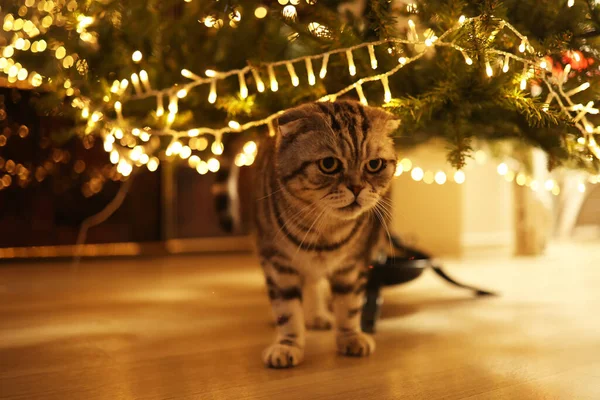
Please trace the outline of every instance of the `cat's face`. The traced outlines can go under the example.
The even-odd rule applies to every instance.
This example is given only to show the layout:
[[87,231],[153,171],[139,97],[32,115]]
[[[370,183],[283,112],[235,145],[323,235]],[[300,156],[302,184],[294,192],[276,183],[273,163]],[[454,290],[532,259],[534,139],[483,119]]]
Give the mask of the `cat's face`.
[[338,101],[333,103],[320,103],[304,105],[289,111],[279,119],[280,131],[277,146],[277,172],[282,184],[290,194],[308,206],[312,205],[329,216],[342,220],[354,219],[376,206],[388,189],[395,171],[397,156],[389,134],[398,127],[399,121],[381,110],[363,106],[356,102]]

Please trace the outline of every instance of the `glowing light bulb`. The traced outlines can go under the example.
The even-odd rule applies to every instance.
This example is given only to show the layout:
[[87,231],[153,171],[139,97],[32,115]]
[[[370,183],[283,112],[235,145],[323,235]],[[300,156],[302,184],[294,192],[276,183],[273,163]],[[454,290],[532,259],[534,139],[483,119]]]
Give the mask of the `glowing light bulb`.
[[241,127],[241,125],[236,121],[232,120],[230,121],[229,121],[228,125],[231,129],[235,130],[239,130]]
[[142,60],[143,56],[141,52],[142,51],[137,50],[132,54],[132,58],[133,62],[138,63]]
[[392,97],[390,89],[387,75],[384,75],[381,79],[382,84],[384,89],[384,101],[385,103],[389,103],[391,101]]
[[423,179],[424,175],[424,171],[419,167],[414,167],[416,168],[412,169],[411,174],[412,179],[416,181],[420,181]]
[[215,71],[211,69],[208,69],[205,71],[205,75],[208,77],[216,77],[217,74],[216,71]]
[[567,5],[569,8],[573,7],[574,3],[574,0],[568,0]]
[[466,52],[462,52],[462,54],[465,60],[465,62],[467,65],[471,65],[473,64],[473,60],[470,58]]
[[581,193],[585,193],[586,189],[586,187],[585,183],[579,183],[578,186],[578,191]]
[[146,165],[149,171],[153,172],[156,171],[159,165],[159,159],[155,157],[151,157],[153,158],[150,158]]
[[144,87],[147,91],[150,91],[151,90],[151,86],[149,80],[148,74],[145,70],[141,70],[139,74],[141,80]]
[[540,68],[544,70],[548,67],[546,66],[548,66],[546,61],[544,60],[543,59],[540,63]]
[[216,155],[220,155],[222,154],[224,150],[224,146],[222,142],[216,140],[212,143],[211,148],[211,152]]
[[185,159],[187,159],[191,156],[192,152],[191,148],[188,146],[183,146],[179,154],[180,158]]
[[555,183],[552,179],[548,179],[544,184],[544,186],[545,190],[550,191],[554,188],[555,184]]
[[306,57],[305,62],[305,63],[307,71],[309,85],[314,86],[316,82],[315,74],[314,73],[311,59]]
[[117,150],[112,150],[110,153],[110,160],[112,164],[116,164],[118,163],[120,158],[119,154]]
[[454,180],[457,184],[461,184],[464,183],[466,178],[464,172],[460,170],[459,170],[455,172],[454,176]]
[[407,172],[411,170],[413,165],[411,160],[407,158],[403,158],[400,162],[400,166],[401,165],[404,172]]
[[244,153],[248,154],[252,154],[256,153],[257,149],[257,146],[255,142],[253,141],[249,141],[244,144],[243,149]]
[[240,96],[243,100],[244,99],[248,97],[248,90],[245,79],[244,74],[245,73],[240,72],[238,75],[239,84],[240,88]]
[[251,71],[253,75],[257,89],[260,93],[264,92],[265,91],[265,87],[264,83],[261,78],[257,70],[253,68],[252,67]]
[[196,137],[200,134],[200,130],[198,129],[189,129],[187,133],[189,137]]
[[465,15],[461,15],[458,21],[460,25],[464,24],[465,20],[466,22],[466,17]]
[[181,99],[187,96],[188,92],[187,89],[183,88],[178,91],[177,92],[177,97]]
[[508,56],[506,56],[504,62],[502,70],[505,74],[506,73],[509,71],[509,60],[510,60]]
[[267,16],[267,8],[263,6],[260,6],[255,9],[254,14],[256,18],[261,19]]
[[370,57],[370,61],[372,69],[376,70],[378,66],[378,62],[376,58],[373,45],[369,45],[368,48],[368,52]]
[[368,102],[362,88],[362,85],[358,84],[355,87],[356,90],[359,97],[360,102],[364,105],[368,105]]
[[157,103],[156,116],[159,117],[163,116],[164,114],[164,108],[162,100],[162,95],[158,95],[157,98]]
[[210,158],[207,163],[208,167],[208,169],[212,172],[216,172],[218,171],[220,167],[220,162],[216,159],[214,158]]
[[210,87],[209,95],[208,99],[209,103],[213,104],[216,102],[217,98],[216,85],[216,81],[212,81]]
[[504,163],[502,163],[497,166],[497,171],[499,175],[504,176],[508,171],[508,166]]
[[435,175],[435,182],[440,185],[441,185],[445,183],[447,179],[446,174],[442,171],[438,171]]
[[286,63],[286,67],[290,76],[291,80],[293,86],[297,87],[299,84],[299,79],[295,71],[294,67],[292,63]]
[[527,81],[526,77],[524,77],[521,79],[520,86],[520,90],[526,90],[527,86]]
[[352,52],[349,50],[347,51],[346,52],[347,61],[348,63],[349,73],[351,76],[355,76],[357,71],[356,72],[356,67],[354,63],[353,56]]
[[325,77],[327,73],[327,67],[329,58],[329,54],[325,54],[325,55],[322,62],[321,67],[319,74],[319,75],[321,79],[325,78]]
[[398,62],[403,65],[405,65],[407,62],[407,58],[405,57],[399,57]]
[[276,79],[274,70],[272,65],[269,65],[268,68],[268,72],[270,83],[270,85],[271,91],[276,92],[278,91],[278,83]]
[[493,75],[493,70],[489,62],[490,61],[486,61],[486,73],[488,77],[492,77]]
[[522,186],[526,184],[527,180],[526,176],[524,174],[520,173],[516,175],[516,181],[517,185]]
[[521,53],[524,53],[526,49],[525,41],[522,41],[518,48]]
[[206,174],[209,170],[207,162],[206,162],[202,160],[196,165],[196,169],[198,173],[202,175]]
[[136,92],[141,94],[143,91],[140,85],[140,81],[138,76],[137,73],[133,73],[131,76],[131,80]]

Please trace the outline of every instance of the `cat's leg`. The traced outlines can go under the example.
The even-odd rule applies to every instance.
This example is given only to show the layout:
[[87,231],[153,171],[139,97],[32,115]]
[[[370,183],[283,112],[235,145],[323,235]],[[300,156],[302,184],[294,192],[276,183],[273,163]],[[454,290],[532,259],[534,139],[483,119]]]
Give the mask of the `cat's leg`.
[[328,310],[327,303],[329,295],[329,284],[326,277],[319,278],[305,279],[303,287],[303,306],[306,326],[308,329],[323,330],[331,329],[333,322],[333,314]]
[[263,361],[268,367],[277,368],[286,368],[295,366],[302,362],[304,357],[305,333],[304,319],[302,305],[301,277],[297,270],[290,266],[285,266],[275,261],[276,267],[272,262],[268,261],[263,264],[269,297],[275,318],[277,332],[275,342],[263,352]]
[[372,337],[362,332],[360,326],[360,322],[364,296],[366,288],[368,274],[364,268],[358,266],[352,269],[346,268],[340,270],[332,275],[330,279],[333,298],[333,306],[336,323],[336,343],[338,352],[344,355],[351,356],[367,356],[375,350],[375,343]]

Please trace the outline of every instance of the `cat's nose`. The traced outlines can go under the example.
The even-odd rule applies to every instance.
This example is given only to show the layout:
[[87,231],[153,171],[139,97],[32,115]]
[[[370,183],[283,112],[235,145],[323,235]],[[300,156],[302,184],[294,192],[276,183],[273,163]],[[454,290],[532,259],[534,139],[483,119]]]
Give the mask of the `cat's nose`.
[[364,187],[362,186],[354,185],[349,186],[350,189],[356,197],[358,196],[361,191],[362,191]]

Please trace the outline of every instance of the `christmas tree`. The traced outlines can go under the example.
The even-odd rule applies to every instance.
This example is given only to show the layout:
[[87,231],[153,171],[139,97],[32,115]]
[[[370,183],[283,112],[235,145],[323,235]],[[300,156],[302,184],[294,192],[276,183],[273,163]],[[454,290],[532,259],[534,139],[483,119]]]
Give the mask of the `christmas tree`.
[[[95,172],[79,178],[86,195],[98,193],[107,179],[122,180],[138,169],[156,170],[165,159],[189,165],[202,174],[219,170],[221,163],[232,159],[239,166],[252,164],[260,137],[276,133],[276,118],[290,108],[308,101],[330,101],[345,95],[388,110],[402,118],[396,141],[401,148],[441,137],[448,146],[448,161],[460,170],[479,142],[511,144],[502,148],[518,160],[524,149],[537,146],[549,154],[549,169],[563,165],[598,173],[600,154],[594,102],[599,63],[600,7],[595,0],[416,1],[412,2],[379,0],[344,2],[325,0],[285,0],[263,2],[239,0],[203,1],[198,0],[142,1],[9,0],[0,10],[3,29],[0,34],[0,85],[4,87],[4,104],[17,87],[33,99],[39,115],[58,117],[64,122],[47,137],[36,136],[42,149],[19,161],[20,169],[2,157],[4,173],[22,186],[41,181],[52,171],[55,176],[62,176],[60,168],[43,167],[48,160],[85,170],[85,150],[93,147],[95,138],[101,140],[106,155],[94,154]],[[24,130],[8,129],[0,138],[3,153],[19,143],[9,137]],[[82,154],[82,160],[71,155],[75,150]],[[3,187],[13,183],[3,179]]]

